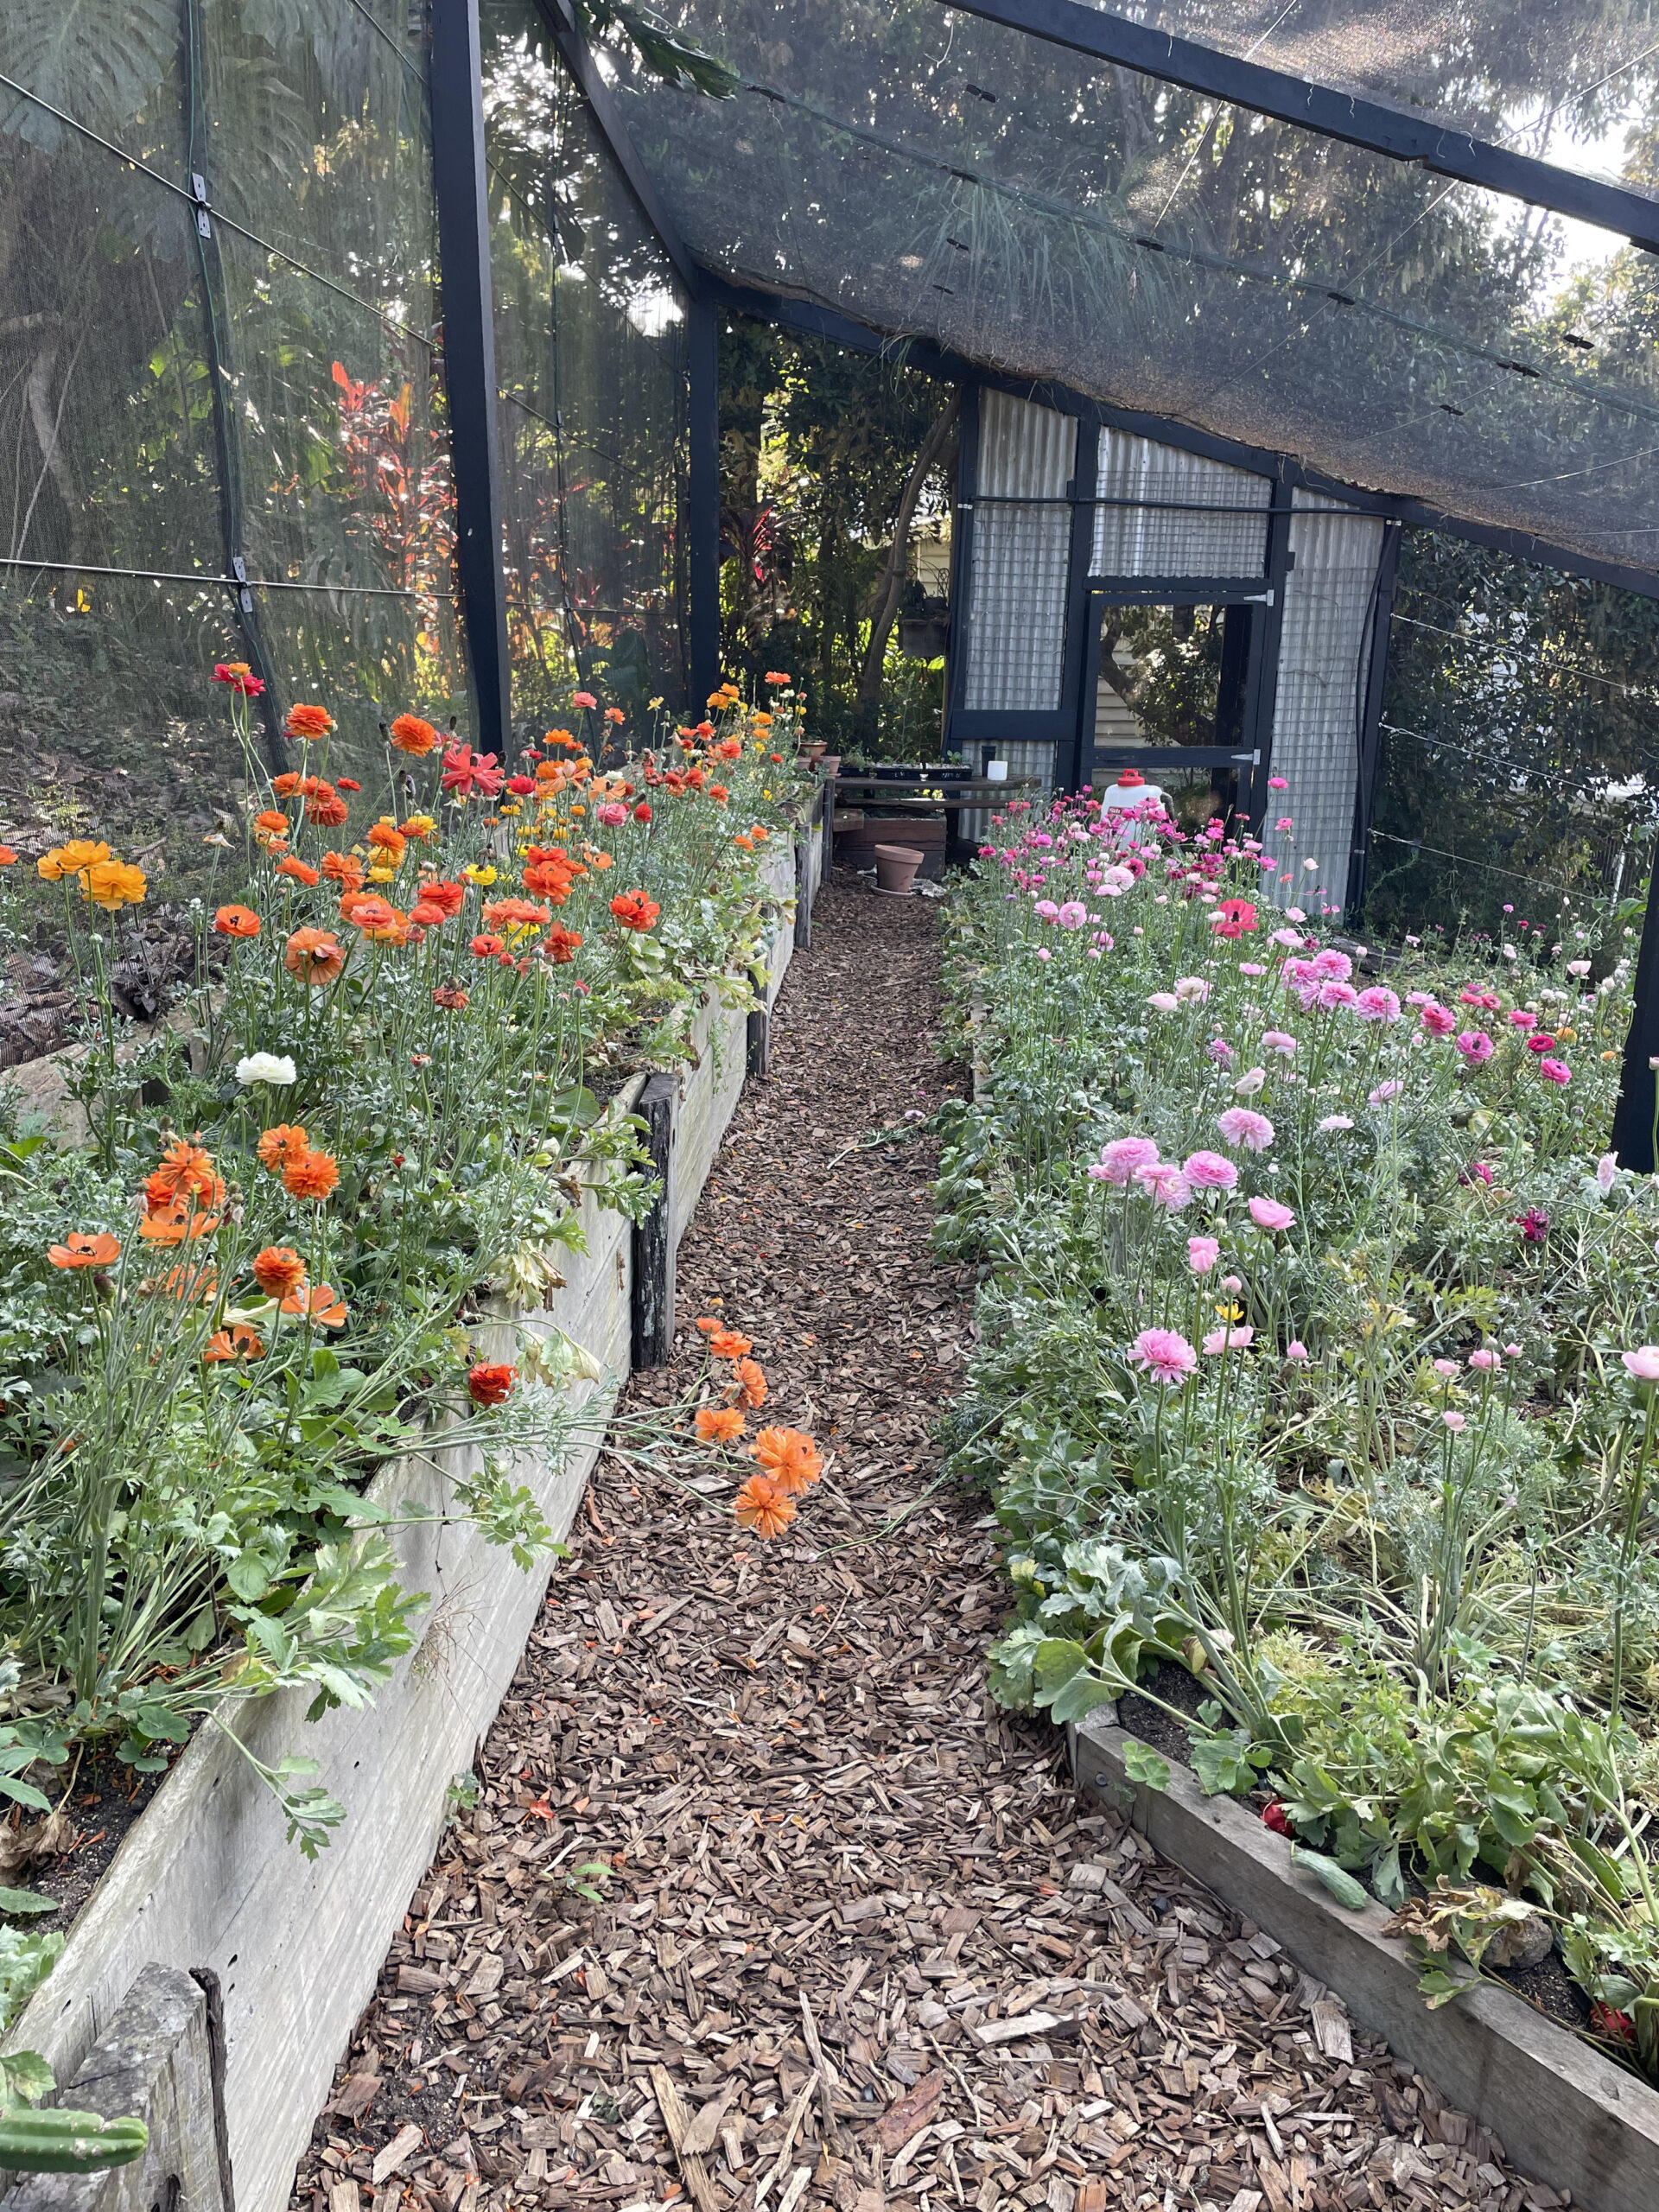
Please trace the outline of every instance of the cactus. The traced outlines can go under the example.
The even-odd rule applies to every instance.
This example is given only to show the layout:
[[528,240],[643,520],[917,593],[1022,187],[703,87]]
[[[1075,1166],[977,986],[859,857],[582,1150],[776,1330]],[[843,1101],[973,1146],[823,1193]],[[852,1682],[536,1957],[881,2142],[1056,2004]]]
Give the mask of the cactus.
[[23,2171],[84,2171],[130,2163],[146,2150],[149,2139],[147,2125],[138,2118],[105,2119],[89,2113],[65,2109],[31,2110],[17,2107],[0,2114],[0,2169]]

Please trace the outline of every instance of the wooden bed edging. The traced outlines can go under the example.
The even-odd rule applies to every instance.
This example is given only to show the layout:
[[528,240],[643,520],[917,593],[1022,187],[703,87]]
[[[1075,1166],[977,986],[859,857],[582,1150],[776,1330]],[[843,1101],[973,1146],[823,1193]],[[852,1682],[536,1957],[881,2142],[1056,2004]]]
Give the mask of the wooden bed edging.
[[1514,2165],[1592,2212],[1651,2212],[1659,2201],[1659,2093],[1497,1983],[1478,1980],[1453,2002],[1431,2012],[1416,1991],[1417,1968],[1402,1941],[1380,1933],[1388,1914],[1373,1900],[1359,1913],[1340,1908],[1313,1878],[1292,1867],[1288,1843],[1231,1797],[1203,1796],[1190,1769],[1171,1763],[1170,1787],[1159,1792],[1128,1783],[1122,1755],[1130,1736],[1098,1716],[1068,1732],[1078,1788],[1120,1806],[1132,1795],[1131,1822],[1160,1853],[1276,1940],[1302,1970],[1329,1986],[1357,2020],[1433,2082],[1451,2104],[1498,2136]]
[[[413,1890],[433,1858],[452,1781],[472,1767],[542,1609],[552,1563],[524,1573],[471,1526],[424,1522],[389,1530],[404,1588],[429,1593],[417,1642],[370,1707],[306,1722],[307,1693],[279,1693],[245,1709],[240,1739],[268,1766],[293,1753],[318,1762],[317,1781],[347,1806],[347,1820],[314,1862],[285,1840],[283,1815],[241,1752],[211,1724],[200,1726],[118,1850],[72,1928],[64,1952],[6,2038],[7,2047],[40,2050],[63,2083],[73,2078],[148,1967],[217,1977],[225,2009],[225,2115],[238,2212],[283,2212],[298,2159]],[[512,1358],[518,1329],[563,1331],[607,1370],[607,1384],[575,1387],[591,1433],[634,1364],[636,1229],[586,1196],[580,1210],[588,1249],[564,1261],[567,1280],[542,1311],[478,1330],[487,1357]],[[672,1177],[649,1250],[666,1270],[739,1100],[747,1063],[747,1013],[726,1010],[711,990],[693,1027],[694,1063],[668,1081]],[[591,1441],[556,1464],[516,1466],[556,1536],[568,1532],[598,1453]],[[440,1452],[444,1467],[404,1462],[382,1469],[367,1494],[374,1503],[437,1513],[467,1465]],[[768,1007],[794,952],[793,931],[780,921],[769,945]],[[793,851],[783,848],[772,887],[780,904],[794,893]],[[650,1078],[636,1075],[615,1103],[635,1112]],[[662,1322],[664,1282],[641,1301]]]

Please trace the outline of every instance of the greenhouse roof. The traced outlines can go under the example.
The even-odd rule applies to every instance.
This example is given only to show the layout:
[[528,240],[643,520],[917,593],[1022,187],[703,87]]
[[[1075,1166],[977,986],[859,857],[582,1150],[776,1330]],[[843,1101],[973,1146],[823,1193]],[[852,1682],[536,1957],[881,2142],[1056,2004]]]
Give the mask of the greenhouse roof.
[[698,264],[743,285],[817,304],[881,333],[928,340],[1001,377],[1043,383],[1295,461],[1333,481],[1422,503],[1425,511],[1651,577],[1659,574],[1659,517],[1649,493],[1659,436],[1654,357],[1659,205],[1640,181],[1656,163],[1656,0],[1567,0],[1465,10],[1416,0],[1375,8],[1366,0],[1154,0],[1134,22],[1070,0],[988,0],[968,9],[911,0],[679,0],[669,20],[736,74],[735,99],[718,105],[645,74],[621,48],[605,52],[618,114],[655,199]]

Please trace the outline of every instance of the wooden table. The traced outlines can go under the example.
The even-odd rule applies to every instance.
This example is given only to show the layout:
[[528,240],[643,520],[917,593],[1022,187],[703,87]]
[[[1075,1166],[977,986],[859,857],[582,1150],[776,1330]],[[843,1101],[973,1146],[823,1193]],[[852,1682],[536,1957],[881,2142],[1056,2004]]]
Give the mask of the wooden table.
[[1041,789],[1040,779],[1028,777],[996,781],[986,779],[960,779],[929,784],[924,775],[910,780],[839,776],[824,779],[826,854],[833,854],[834,812],[837,799],[857,797],[878,813],[921,817],[944,816],[947,823],[947,859],[960,859],[969,847],[960,834],[960,817],[963,813],[994,808],[1012,797]]

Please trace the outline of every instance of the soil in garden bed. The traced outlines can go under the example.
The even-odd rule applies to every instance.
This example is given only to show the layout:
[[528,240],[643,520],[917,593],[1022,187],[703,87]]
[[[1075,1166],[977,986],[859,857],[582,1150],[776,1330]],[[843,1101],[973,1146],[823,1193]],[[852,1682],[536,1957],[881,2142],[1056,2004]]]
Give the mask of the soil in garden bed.
[[44,1834],[48,1846],[39,1856],[20,1864],[5,1857],[3,1832],[0,1832],[0,1857],[9,1871],[0,1872],[0,1882],[58,1899],[57,1911],[32,1915],[28,1925],[36,1932],[67,1932],[112,1859],[122,1840],[143,1812],[164,1777],[162,1773],[139,1774],[107,1751],[82,1758],[59,1825],[46,1830],[43,1816],[19,1808],[3,1825],[13,1837]]
[[[957,1389],[971,1330],[971,1270],[936,1265],[929,1248],[929,1141],[855,1149],[860,1136],[925,1116],[967,1076],[933,1056],[943,1020],[931,907],[880,899],[838,871],[815,912],[813,949],[791,969],[773,1029],[772,1077],[747,1089],[681,1251],[676,1374],[634,1377],[638,1403],[701,1367],[695,1318],[713,1312],[752,1337],[772,1387],[765,1417],[815,1431],[830,1463],[787,1535],[765,1546],[636,1465],[602,1461],[524,1662],[481,1754],[480,1803],[459,1815],[416,1892],[296,2183],[299,2212],[479,2212],[512,2206],[632,2208],[690,2199],[704,2212],[879,2212],[888,2203],[1089,2212],[1142,2205],[1335,2212],[1361,2206],[1549,2208],[1505,2168],[1502,2151],[1361,2033],[1264,1937],[1154,1855],[1112,1813],[1079,1812],[1056,1730],[999,1713],[985,1690],[984,1649],[1001,1627],[1006,1596],[986,1502],[943,1482],[931,1428]],[[697,2116],[677,2151],[663,2114]]]

